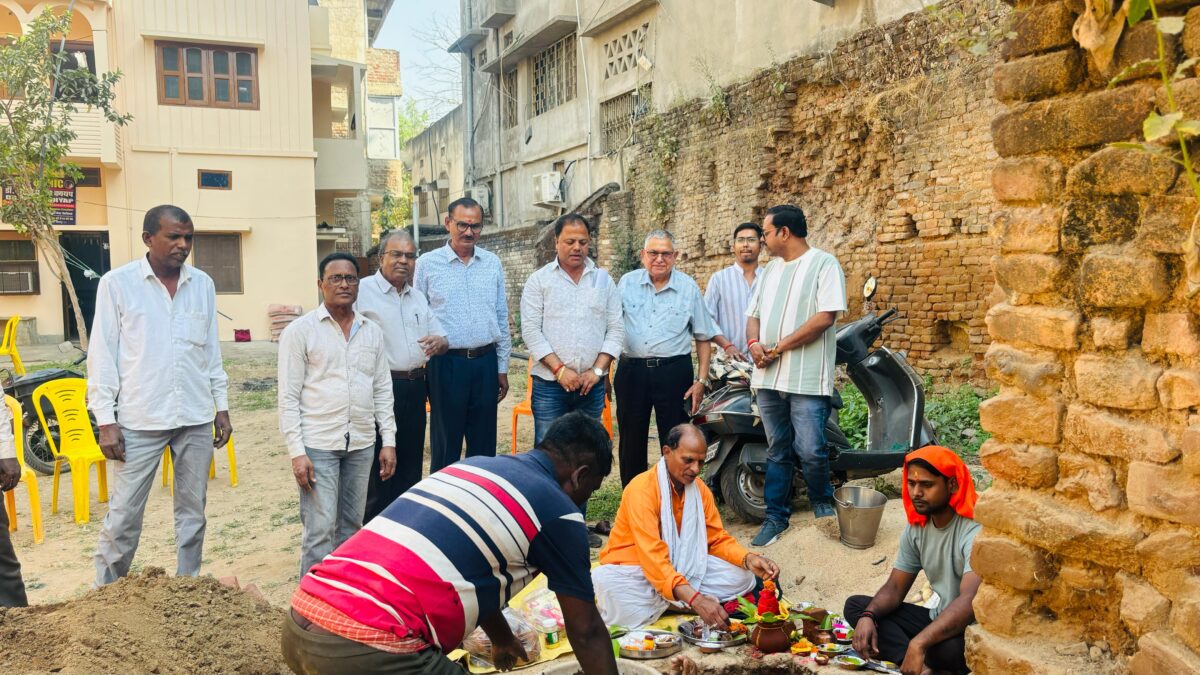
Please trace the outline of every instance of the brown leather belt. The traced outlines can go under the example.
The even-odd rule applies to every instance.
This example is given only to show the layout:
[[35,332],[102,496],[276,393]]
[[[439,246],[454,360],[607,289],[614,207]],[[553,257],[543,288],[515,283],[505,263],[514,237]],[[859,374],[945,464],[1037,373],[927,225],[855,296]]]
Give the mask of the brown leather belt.
[[391,376],[393,380],[415,380],[424,379],[426,370],[423,366],[409,371],[405,371],[391,370]]
[[463,356],[469,359],[479,358],[496,351],[495,343],[479,347],[462,349],[449,349],[445,354],[456,356]]
[[329,635],[335,635],[335,634],[312,622],[300,614],[293,608],[290,608],[290,613],[292,618],[299,627],[303,630],[314,634]]

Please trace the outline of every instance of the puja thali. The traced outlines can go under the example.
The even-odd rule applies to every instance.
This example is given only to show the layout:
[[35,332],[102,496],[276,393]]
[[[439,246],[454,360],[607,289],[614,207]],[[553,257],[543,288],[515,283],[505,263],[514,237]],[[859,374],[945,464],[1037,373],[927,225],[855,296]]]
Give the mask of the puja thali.
[[713,652],[742,644],[747,641],[749,632],[745,626],[739,622],[731,622],[732,631],[727,631],[707,626],[698,620],[684,621],[679,624],[678,629],[680,636],[686,641],[697,646],[704,652]]
[[619,653],[622,658],[639,660],[658,659],[677,653],[682,649],[682,642],[679,636],[668,631],[639,629],[630,631],[616,640],[619,647]]

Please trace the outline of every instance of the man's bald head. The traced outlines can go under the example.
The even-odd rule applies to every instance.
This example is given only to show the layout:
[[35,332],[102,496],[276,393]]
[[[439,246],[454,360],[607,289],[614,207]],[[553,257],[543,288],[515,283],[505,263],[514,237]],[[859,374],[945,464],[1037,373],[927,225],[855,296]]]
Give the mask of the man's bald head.
[[702,431],[696,425],[685,423],[673,427],[669,432],[661,452],[666,460],[668,472],[673,482],[679,487],[690,485],[702,471],[707,453],[707,441]]

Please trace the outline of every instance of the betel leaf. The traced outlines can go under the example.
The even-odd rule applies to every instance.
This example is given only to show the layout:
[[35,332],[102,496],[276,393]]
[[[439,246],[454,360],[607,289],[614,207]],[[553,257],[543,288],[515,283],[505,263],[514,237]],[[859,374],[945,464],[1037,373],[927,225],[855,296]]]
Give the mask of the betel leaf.
[[1183,17],[1161,17],[1156,22],[1156,27],[1160,33],[1173,35],[1181,33],[1184,29],[1185,22]]
[[1161,139],[1170,134],[1177,123],[1182,120],[1183,112],[1175,112],[1164,116],[1160,115],[1156,112],[1151,112],[1146,118],[1143,123],[1143,131],[1145,140],[1152,142]]
[[1130,27],[1134,26],[1142,19],[1149,9],[1149,0],[1129,0],[1127,18],[1127,22]]
[[828,613],[823,619],[819,625],[819,629],[825,631],[832,630],[833,626],[833,619],[835,615],[832,613]]
[[1132,77],[1139,76],[1144,76],[1151,73],[1145,72],[1150,68],[1156,68],[1159,63],[1158,58],[1153,59],[1144,59],[1131,64],[1123,69],[1115,76],[1110,80],[1107,86],[1111,88],[1123,81]]

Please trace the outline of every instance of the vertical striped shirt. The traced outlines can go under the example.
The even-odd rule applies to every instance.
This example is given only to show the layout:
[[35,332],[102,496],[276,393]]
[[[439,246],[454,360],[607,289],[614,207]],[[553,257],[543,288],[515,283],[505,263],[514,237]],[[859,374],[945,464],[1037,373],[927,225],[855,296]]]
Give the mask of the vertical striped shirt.
[[736,263],[713,274],[705,290],[704,297],[706,305],[720,327],[723,334],[739,351],[745,353],[747,349],[746,324],[746,313],[753,291],[757,288],[762,269],[756,265],[754,283],[747,284],[741,267]]
[[[833,255],[811,247],[805,254],[789,262],[779,258],[772,259],[761,273],[758,285],[751,298],[747,316],[759,319],[759,339],[766,345],[773,345],[797,330],[817,312],[842,312],[846,310],[845,278],[839,263]],[[753,388],[799,394],[832,396],[834,389],[834,370],[836,350],[836,328],[832,324],[819,338],[805,345],[785,352],[768,367],[754,369],[751,384]]]
[[582,514],[554,479],[552,460],[539,449],[518,455],[470,458],[435,473],[411,488],[304,576],[299,588],[366,627],[389,632],[399,637],[416,636],[447,651],[455,648],[483,619],[502,608],[540,572],[546,573],[549,590],[593,603],[587,533]]

